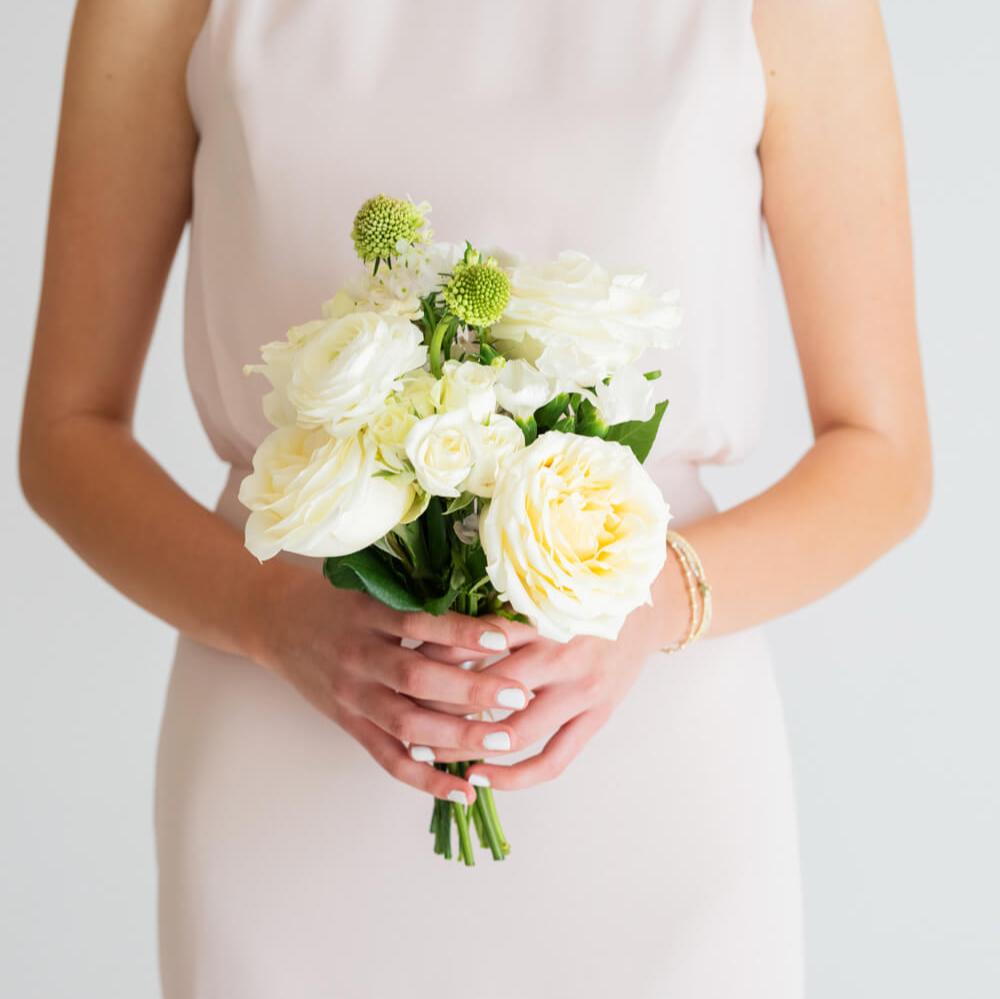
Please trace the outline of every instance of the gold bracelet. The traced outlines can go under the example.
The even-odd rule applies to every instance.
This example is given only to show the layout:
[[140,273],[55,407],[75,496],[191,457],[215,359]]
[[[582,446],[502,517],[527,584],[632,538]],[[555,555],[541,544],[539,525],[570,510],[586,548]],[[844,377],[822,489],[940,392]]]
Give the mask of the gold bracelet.
[[711,587],[706,578],[703,566],[699,557],[691,544],[677,532],[670,530],[667,534],[667,543],[675,555],[683,575],[691,614],[688,632],[683,639],[673,645],[663,649],[664,653],[673,653],[681,650],[700,638],[706,633],[711,622],[712,612],[712,598]]

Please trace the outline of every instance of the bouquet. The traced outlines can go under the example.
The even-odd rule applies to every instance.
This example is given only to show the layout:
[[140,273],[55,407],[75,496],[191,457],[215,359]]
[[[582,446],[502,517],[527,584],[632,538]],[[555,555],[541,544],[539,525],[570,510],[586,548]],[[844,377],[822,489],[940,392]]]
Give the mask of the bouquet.
[[[249,510],[245,546],[261,561],[284,551],[322,558],[325,577],[336,587],[360,590],[400,611],[491,613],[530,623],[543,636],[563,643],[580,634],[615,639],[629,613],[650,599],[650,587],[665,562],[669,506],[643,467],[668,403],[654,400],[656,372],[634,367],[645,348],[670,346],[680,317],[675,294],[651,294],[644,274],[610,273],[583,253],[568,251],[536,264],[505,253],[434,241],[428,223],[429,205],[377,195],[360,206],[351,234],[362,268],[322,309],[321,317],[290,329],[285,339],[262,346],[262,363],[245,368],[270,380],[263,411],[276,429],[259,445],[239,498]],[[481,787],[472,805],[435,799],[431,825],[436,854],[451,858],[453,822],[461,862],[474,864],[471,830],[498,861],[509,851],[490,787]],[[471,762],[434,765],[463,777]]]

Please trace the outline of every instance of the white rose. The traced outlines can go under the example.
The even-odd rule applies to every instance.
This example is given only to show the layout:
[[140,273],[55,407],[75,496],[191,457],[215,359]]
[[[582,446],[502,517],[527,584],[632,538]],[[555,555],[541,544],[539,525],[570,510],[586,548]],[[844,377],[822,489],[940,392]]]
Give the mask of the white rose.
[[397,394],[389,398],[384,406],[369,422],[366,432],[375,444],[380,462],[389,469],[402,470],[405,456],[405,442],[410,431],[419,419],[413,408]]
[[671,347],[680,318],[676,292],[655,296],[645,289],[646,274],[610,273],[582,253],[566,250],[554,260],[538,264],[517,263],[506,269],[511,282],[511,298],[500,321],[490,330],[494,340],[503,341],[502,353],[536,362],[539,369],[550,373],[560,371],[560,359],[572,347],[581,377],[601,376],[592,381],[576,383],[584,388],[637,359],[644,349]]
[[612,376],[609,383],[597,382],[594,391],[584,393],[594,403],[602,420],[609,425],[631,421],[647,421],[653,417],[656,405],[654,383],[648,380],[633,367],[627,367]]
[[259,446],[253,460],[253,473],[242,481],[238,499],[251,511],[245,527],[245,545],[261,562],[283,550],[309,556],[322,557],[347,554],[363,549],[395,527],[413,504],[415,489],[411,479],[378,477],[373,446],[363,437],[333,438],[321,429],[307,430],[296,426],[275,429]]
[[416,369],[403,377],[401,387],[397,394],[398,398],[406,404],[418,418],[423,418],[436,412],[435,398],[438,381],[434,376],[424,369]]
[[412,465],[419,484],[428,494],[445,497],[456,497],[475,464],[480,427],[462,410],[427,417],[417,422],[406,437],[405,452]]
[[480,519],[480,538],[488,560],[487,573],[502,598],[531,620],[543,636],[560,642],[584,634],[615,639],[629,613],[651,600],[650,587],[664,565],[669,511],[660,491],[627,446],[600,439],[550,431],[505,461],[491,501]]
[[474,467],[464,486],[465,490],[481,497],[492,497],[500,470],[511,455],[525,447],[524,434],[513,420],[501,414],[494,414],[487,425],[483,426],[480,431]]
[[494,386],[498,375],[498,369],[472,361],[449,360],[444,363],[441,378],[436,381],[435,396],[436,408],[442,412],[464,409],[475,422],[480,423],[495,411],[497,402]]
[[311,332],[296,348],[291,359],[291,375],[287,388],[288,400],[297,412],[298,424],[303,427],[324,427],[332,436],[349,436],[365,425],[381,407],[389,394],[400,387],[402,375],[423,365],[427,352],[420,330],[408,320],[396,317],[383,317],[371,312],[361,312],[330,320]]
[[501,407],[518,419],[526,420],[534,414],[535,410],[546,404],[557,394],[550,380],[527,361],[522,359],[515,359],[506,363],[499,371],[495,388],[496,398]]

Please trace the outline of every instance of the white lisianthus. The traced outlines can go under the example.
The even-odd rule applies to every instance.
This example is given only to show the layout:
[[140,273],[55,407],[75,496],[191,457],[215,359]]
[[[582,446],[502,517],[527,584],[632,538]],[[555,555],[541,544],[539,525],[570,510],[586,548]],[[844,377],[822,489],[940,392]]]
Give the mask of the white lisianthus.
[[650,587],[662,568],[666,555],[665,537],[670,514],[662,494],[628,447],[598,438],[549,432],[505,461],[490,504],[480,518],[480,539],[488,559],[487,574],[503,600],[509,601],[514,610],[527,616],[544,637],[564,642],[579,634],[615,639],[628,615],[640,605],[651,601]]
[[413,467],[418,483],[429,495],[457,498],[476,461],[480,428],[463,410],[456,411],[430,416],[417,422],[410,431],[405,441],[405,452]]
[[292,363],[295,352],[307,338],[325,325],[324,320],[315,320],[289,329],[285,340],[270,342],[260,348],[263,364],[243,366],[244,375],[262,374],[271,382],[272,390],[263,397],[262,407],[266,417],[274,427],[293,426],[298,416],[288,398],[288,388],[292,375]]
[[486,425],[481,427],[475,461],[471,474],[464,484],[464,489],[480,497],[488,498],[493,495],[498,475],[509,457],[525,447],[524,435],[516,423],[511,419],[501,414],[493,414]]
[[351,312],[374,311],[384,315],[393,315],[414,320],[422,315],[420,300],[441,285],[443,274],[448,273],[463,254],[463,247],[441,242],[432,244],[418,243],[410,246],[393,258],[392,267],[382,266],[374,276],[369,267],[361,270],[323,306],[323,315],[329,318],[338,318]]
[[509,361],[500,369],[496,383],[495,390],[497,401],[501,407],[518,419],[526,420],[534,414],[535,410],[546,404],[557,394],[549,378],[540,372],[528,361],[521,359]]
[[406,319],[362,311],[330,320],[313,330],[297,347],[291,357],[291,375],[287,385],[287,399],[296,411],[298,424],[305,428],[322,426],[333,436],[349,436],[364,426],[380,409],[389,394],[402,386],[402,376],[425,363],[427,351],[420,330]]
[[503,354],[535,361],[540,370],[551,374],[561,371],[566,382],[566,354],[571,349],[575,356],[573,365],[584,379],[600,374],[594,381],[576,381],[582,388],[636,360],[645,348],[665,348],[673,344],[680,317],[676,292],[655,296],[645,288],[645,274],[610,273],[583,253],[565,250],[554,260],[536,264],[518,262],[507,269],[511,284],[511,297],[500,321],[490,329],[493,340],[500,341]]
[[434,396],[437,410],[443,412],[464,409],[474,422],[482,422],[495,411],[497,402],[494,387],[498,374],[498,369],[472,361],[449,360],[444,363],[441,378],[436,381]]
[[414,501],[415,489],[411,478],[373,476],[378,469],[374,448],[364,435],[332,439],[324,430],[287,427],[276,429],[262,442],[253,459],[253,473],[241,482],[239,501],[251,511],[245,528],[245,545],[262,562],[282,550],[314,557],[344,555],[363,549],[391,530],[402,520]]
[[654,415],[656,403],[654,383],[648,380],[634,367],[625,367],[612,376],[608,384],[598,381],[593,392],[584,393],[596,407],[602,420],[609,425],[632,421],[647,421]]

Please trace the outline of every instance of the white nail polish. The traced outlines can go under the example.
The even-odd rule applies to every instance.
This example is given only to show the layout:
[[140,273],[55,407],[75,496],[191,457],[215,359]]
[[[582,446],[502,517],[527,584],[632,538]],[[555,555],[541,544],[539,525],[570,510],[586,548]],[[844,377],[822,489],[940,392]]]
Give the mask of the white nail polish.
[[410,746],[410,756],[415,762],[430,763],[435,760],[435,755],[433,751],[430,747],[422,746]]
[[527,700],[524,692],[518,688],[504,688],[499,691],[496,697],[496,702],[498,706],[517,710],[522,709],[526,706]]
[[504,651],[507,647],[507,642],[506,637],[502,632],[494,631],[486,631],[480,636],[479,643],[483,648],[494,651]]
[[453,790],[448,793],[448,800],[455,803],[462,804],[467,804],[468,800],[464,792],[457,790]]
[[491,785],[488,777],[478,773],[476,773],[469,776],[469,783],[478,787],[490,787]]
[[459,668],[467,671],[473,669],[476,665],[476,660],[468,660],[462,662],[458,664]]
[[510,749],[511,743],[510,738],[507,732],[499,731],[487,734],[484,738],[482,743],[484,748],[490,750],[498,750],[505,751]]

